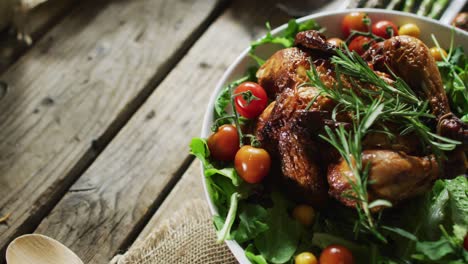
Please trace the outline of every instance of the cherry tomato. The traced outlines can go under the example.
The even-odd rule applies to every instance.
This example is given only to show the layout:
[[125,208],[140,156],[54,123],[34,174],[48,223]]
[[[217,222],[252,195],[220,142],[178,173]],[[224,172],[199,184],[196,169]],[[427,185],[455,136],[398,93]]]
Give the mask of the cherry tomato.
[[[267,95],[264,89],[259,85],[253,82],[243,82],[235,89],[234,94],[238,94],[234,99],[237,112],[242,116],[248,118],[254,118],[261,114],[268,104],[268,100]],[[251,97],[250,103],[244,99],[249,96],[247,93],[250,93],[251,96],[255,96],[255,98]]]
[[234,163],[235,168],[237,172],[246,182],[251,183],[259,183],[268,173],[270,169],[271,164],[271,160],[270,156],[266,150],[246,145],[239,149],[235,156]]
[[315,216],[315,212],[313,208],[311,206],[307,205],[303,204],[305,205],[299,205],[294,208],[292,214],[294,219],[298,220],[299,222],[305,226],[309,226],[313,224]]
[[468,234],[466,234],[464,240],[464,244],[463,242],[464,249],[468,251]]
[[239,149],[239,136],[237,130],[235,126],[226,124],[219,127],[216,133],[212,134],[207,141],[208,147],[210,151],[210,155],[216,160],[223,161],[230,161],[234,160],[236,154]]
[[364,36],[358,36],[354,38],[353,38],[351,42],[349,43],[348,47],[350,51],[355,51],[360,55],[362,55],[375,41],[372,39],[368,37]]
[[420,34],[420,30],[418,26],[414,24],[410,23],[409,23],[401,26],[399,30],[399,35],[406,35],[414,37],[419,38]]
[[436,61],[442,61],[443,59],[443,57],[447,57],[447,53],[444,49],[436,47],[432,47],[430,50],[431,55],[433,56]]
[[367,18],[367,14],[360,12],[353,12],[345,16],[342,22],[342,31],[344,36],[347,37],[350,35],[352,29],[353,30],[359,31],[363,32],[367,32],[368,31],[368,27],[369,26],[364,23],[364,19]]
[[295,257],[294,262],[296,264],[318,264],[317,259],[314,254],[313,254],[309,252],[303,252],[301,253]]
[[342,246],[338,245],[330,245],[322,251],[319,261],[320,264],[354,264],[354,261],[353,256],[350,250]]
[[341,47],[342,44],[343,46],[344,41],[342,39],[338,38],[330,38],[326,40],[328,41],[327,42],[335,46],[336,47]]
[[393,36],[398,36],[398,29],[396,25],[393,22],[385,20],[383,20],[373,24],[372,28],[372,32],[373,34],[383,38],[387,39]]

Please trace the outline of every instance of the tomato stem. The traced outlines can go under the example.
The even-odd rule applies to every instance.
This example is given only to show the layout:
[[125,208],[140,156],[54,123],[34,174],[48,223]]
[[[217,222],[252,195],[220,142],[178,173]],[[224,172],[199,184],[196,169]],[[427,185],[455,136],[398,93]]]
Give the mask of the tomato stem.
[[383,41],[384,39],[372,33],[372,22],[369,16],[366,13],[366,15],[363,19],[363,23],[367,25],[368,27],[368,32],[364,32],[355,30],[351,30],[351,33],[345,41],[347,45],[348,45],[355,36],[364,36],[369,37],[377,41]]
[[230,97],[232,112],[234,113],[234,117],[233,117],[236,129],[237,129],[239,137],[239,145],[241,148],[244,144],[243,143],[244,136],[241,129],[239,119],[239,115],[235,107],[235,103],[234,100],[235,96],[232,96],[234,87],[232,84],[229,88],[231,96]]
[[246,137],[250,139],[250,145],[257,148],[261,147],[261,143],[260,142],[256,137],[256,136],[251,134],[247,134],[243,136]]
[[253,91],[246,91],[239,93],[238,93],[231,96],[235,99],[238,96],[242,96],[242,97],[247,104],[247,106],[253,101],[260,100],[260,98],[255,96],[252,92]]
[[384,39],[375,35],[371,32],[364,32],[353,30],[352,29],[350,36],[345,40],[346,44],[349,44],[354,37],[357,36],[364,36],[369,37],[377,41],[384,41]]
[[224,116],[219,118],[214,121],[214,123],[211,127],[212,132],[216,132],[218,129],[220,125],[219,124],[220,122],[224,120],[229,119],[235,118],[235,116],[234,115],[230,115],[228,116]]

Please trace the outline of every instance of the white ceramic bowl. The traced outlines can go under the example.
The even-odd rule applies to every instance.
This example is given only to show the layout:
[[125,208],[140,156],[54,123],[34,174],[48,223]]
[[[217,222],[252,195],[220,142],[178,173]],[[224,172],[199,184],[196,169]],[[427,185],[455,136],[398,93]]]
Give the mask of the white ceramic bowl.
[[[397,25],[402,25],[408,23],[414,23],[420,28],[421,32],[420,39],[426,43],[429,47],[434,46],[431,36],[433,33],[441,46],[448,49],[452,34],[452,27],[441,23],[437,21],[412,14],[395,11],[390,11],[379,9],[351,9],[332,12],[323,12],[311,15],[298,19],[298,23],[313,19],[317,21],[321,26],[326,28],[325,35],[331,37],[341,36],[341,22],[344,16],[353,11],[367,12],[372,21],[387,20],[393,21]],[[229,83],[243,76],[249,66],[255,65],[255,63],[248,55],[249,48],[246,48],[227,70],[215,88],[210,99],[204,118],[201,136],[207,138],[211,133],[210,127],[213,125],[213,115],[214,103],[220,91]],[[226,241],[226,243],[237,259],[242,264],[247,264],[251,262],[245,256],[244,251],[236,241]],[[461,45],[466,52],[468,49],[468,33],[458,29],[454,29],[454,40],[455,46]],[[257,49],[256,53],[261,55],[262,58],[267,58],[281,47],[275,46],[264,46]],[[211,212],[215,214],[217,210],[210,199],[206,186],[206,182],[202,171],[202,175],[206,198],[207,198]],[[279,34],[288,26],[285,24],[271,31],[275,35]]]

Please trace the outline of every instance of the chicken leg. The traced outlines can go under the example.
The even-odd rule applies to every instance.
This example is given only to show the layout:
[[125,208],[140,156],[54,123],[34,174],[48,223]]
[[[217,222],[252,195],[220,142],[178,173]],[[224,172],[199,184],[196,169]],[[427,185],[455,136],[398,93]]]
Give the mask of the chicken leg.
[[438,121],[437,131],[441,135],[460,141],[464,144],[468,144],[468,127],[451,112],[440,74],[435,61],[428,48],[423,42],[416,38],[408,36],[397,36],[376,44],[371,47],[362,57],[371,63],[376,70],[385,71],[387,66],[398,76],[402,78],[420,97],[426,98],[429,102],[432,112],[436,117]]

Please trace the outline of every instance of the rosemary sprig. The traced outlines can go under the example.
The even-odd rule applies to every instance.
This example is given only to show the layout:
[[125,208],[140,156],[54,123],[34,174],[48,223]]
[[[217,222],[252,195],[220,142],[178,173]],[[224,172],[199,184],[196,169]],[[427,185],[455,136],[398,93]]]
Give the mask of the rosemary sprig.
[[370,203],[367,190],[369,171],[369,166],[364,167],[362,157],[362,139],[369,129],[382,113],[385,104],[381,100],[377,100],[369,107],[369,111],[363,116],[358,113],[356,117],[352,131],[347,131],[342,124],[334,131],[330,127],[325,127],[326,135],[319,136],[337,149],[351,170],[354,176],[353,179],[345,175],[352,188],[352,192],[344,194],[348,199],[356,200],[356,207],[360,221],[356,224],[359,229],[372,234],[381,241],[385,243],[387,242],[386,238],[381,234],[377,227],[377,224],[370,211],[373,207],[382,206],[390,207],[393,205],[389,202],[384,200],[376,200]]
[[[385,236],[381,235],[377,228],[377,224],[372,215],[370,209],[377,204],[383,206],[391,206],[390,202],[382,200],[374,201],[372,205],[369,202],[367,190],[368,178],[368,171],[369,167],[363,167],[362,156],[362,140],[376,120],[384,114],[385,103],[383,102],[381,95],[378,100],[373,100],[370,105],[366,105],[364,101],[351,90],[342,89],[339,81],[331,88],[326,86],[321,80],[314,66],[312,66],[310,71],[307,73],[312,84],[320,90],[320,94],[329,97],[339,103],[332,113],[332,118],[335,119],[337,112],[341,111],[354,109],[354,114],[353,127],[351,131],[347,131],[342,124],[334,130],[325,126],[326,135],[319,136],[337,149],[341,156],[346,162],[353,174],[352,179],[345,175],[352,188],[352,192],[344,194],[345,197],[356,201],[356,207],[359,218],[358,229],[370,233],[383,242],[386,242]],[[338,76],[340,71],[337,71]]]
[[[361,100],[360,106],[364,107],[371,104],[378,94],[382,96],[386,103],[382,118],[383,121],[390,121],[401,125],[403,131],[416,133],[424,146],[429,146],[431,152],[440,158],[444,158],[444,151],[449,151],[454,149],[460,142],[436,135],[431,130],[420,118],[435,118],[430,112],[427,100],[423,100],[417,97],[413,90],[400,78],[392,73],[395,80],[393,84],[389,84],[376,74],[360,56],[347,50],[344,52],[337,50],[337,56],[332,57],[332,62],[339,73],[352,77],[351,80],[355,79],[365,83],[372,84],[376,90],[363,87],[358,91],[363,95],[346,98],[347,94],[350,89],[345,89],[345,91],[336,95],[334,99],[340,101],[347,99],[352,101]],[[338,88],[340,92],[344,88]]]
[[[356,207],[359,218],[357,224],[358,230],[373,234],[379,240],[386,243],[385,237],[380,233],[378,221],[373,217],[370,211],[373,207],[382,206],[391,206],[391,202],[384,200],[376,200],[369,204],[367,191],[369,167],[363,166],[362,155],[362,140],[370,130],[392,135],[391,131],[386,128],[385,123],[389,122],[401,125],[400,135],[415,132],[420,138],[423,143],[430,146],[433,153],[439,157],[443,157],[443,151],[454,149],[459,142],[448,139],[432,133],[429,127],[422,122],[420,118],[434,118],[428,107],[428,103],[418,98],[408,85],[400,78],[394,75],[395,80],[394,84],[389,84],[376,74],[360,56],[345,49],[344,53],[338,49],[336,54],[331,60],[334,65],[337,80],[333,87],[326,86],[322,81],[313,63],[311,61],[311,70],[306,73],[311,81],[307,85],[317,87],[320,95],[328,97],[338,103],[332,112],[332,117],[336,122],[336,117],[339,112],[349,112],[353,117],[353,128],[348,132],[342,125],[333,130],[329,127],[325,127],[326,134],[319,136],[337,149],[353,173],[353,178],[348,180],[352,188],[352,193],[344,194],[345,197],[356,201]],[[349,76],[348,80],[354,88],[343,87],[342,75]],[[372,88],[356,84],[356,81],[373,85]],[[358,86],[359,96],[355,91]],[[383,129],[376,129],[377,125]]]

